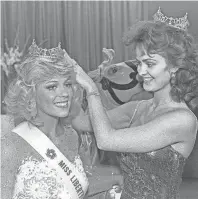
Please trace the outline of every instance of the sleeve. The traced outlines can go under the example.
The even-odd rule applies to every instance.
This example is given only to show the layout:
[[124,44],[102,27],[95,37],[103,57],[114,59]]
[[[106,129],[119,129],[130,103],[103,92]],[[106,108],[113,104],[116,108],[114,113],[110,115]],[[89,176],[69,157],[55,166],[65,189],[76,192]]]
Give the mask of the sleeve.
[[18,154],[16,150],[15,145],[8,139],[4,138],[2,139],[1,140],[1,181],[1,187],[2,185],[1,193],[2,199],[11,199],[13,195],[15,180],[17,172],[17,170],[19,166],[19,161],[17,156]]

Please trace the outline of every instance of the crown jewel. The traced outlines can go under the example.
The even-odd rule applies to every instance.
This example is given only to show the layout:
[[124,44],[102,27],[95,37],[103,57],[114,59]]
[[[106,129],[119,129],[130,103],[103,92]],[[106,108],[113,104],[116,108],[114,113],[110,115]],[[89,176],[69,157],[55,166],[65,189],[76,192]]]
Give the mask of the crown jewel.
[[168,17],[164,15],[161,11],[160,6],[158,10],[153,16],[154,20],[154,22],[160,21],[161,22],[167,23],[169,25],[182,30],[186,31],[188,26],[190,25],[188,20],[187,17],[188,14],[186,13],[184,17],[178,18]]
[[50,49],[45,49],[39,48],[36,44],[34,39],[31,45],[28,50],[29,50],[29,56],[33,57],[37,57],[51,59],[51,60],[63,58],[65,53],[66,52],[62,49],[61,48],[61,43],[58,44],[58,47]]

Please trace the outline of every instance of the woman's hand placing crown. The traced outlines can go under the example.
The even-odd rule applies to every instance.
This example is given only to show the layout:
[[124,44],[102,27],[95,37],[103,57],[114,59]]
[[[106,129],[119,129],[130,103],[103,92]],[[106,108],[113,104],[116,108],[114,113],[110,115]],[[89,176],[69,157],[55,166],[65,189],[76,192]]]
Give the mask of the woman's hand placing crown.
[[71,58],[65,50],[64,51],[64,55],[66,62],[73,66],[74,68],[74,72],[76,72],[76,80],[79,85],[86,90],[87,93],[98,91],[96,86],[94,82],[89,76],[78,64],[75,60]]
[[90,93],[94,91],[97,91],[97,88],[94,82],[93,81],[85,71],[76,63],[74,66],[74,70],[76,73],[76,79],[77,83],[79,83],[81,87],[82,87],[87,91],[85,92]]

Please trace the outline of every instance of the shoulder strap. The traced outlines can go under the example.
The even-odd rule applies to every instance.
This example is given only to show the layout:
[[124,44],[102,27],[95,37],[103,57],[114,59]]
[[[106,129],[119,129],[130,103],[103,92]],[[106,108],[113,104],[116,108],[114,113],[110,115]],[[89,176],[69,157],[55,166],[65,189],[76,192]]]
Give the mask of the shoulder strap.
[[65,184],[66,184],[68,190],[72,197],[72,198],[79,199],[83,198],[85,194],[82,185],[80,184],[80,180],[78,180],[78,173],[74,170],[74,166],[59,150],[49,139],[46,135],[37,128],[31,124],[26,122],[25,122],[23,123],[22,123],[12,130],[15,134],[16,133],[29,143],[49,164],[49,165],[57,171],[63,179]]
[[145,101],[147,100],[142,100],[138,102],[135,109],[133,114],[129,123],[129,128],[132,123],[138,109],[140,104]]

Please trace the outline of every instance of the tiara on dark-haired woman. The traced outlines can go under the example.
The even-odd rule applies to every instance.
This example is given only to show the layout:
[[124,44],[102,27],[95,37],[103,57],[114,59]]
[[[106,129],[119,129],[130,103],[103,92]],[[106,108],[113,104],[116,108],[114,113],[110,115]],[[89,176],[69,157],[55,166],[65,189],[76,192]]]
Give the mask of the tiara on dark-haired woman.
[[168,17],[164,15],[161,11],[160,6],[158,10],[153,16],[154,20],[154,22],[161,22],[165,23],[170,26],[172,26],[179,29],[186,31],[187,31],[187,27],[190,25],[188,20],[187,17],[188,13],[186,13],[183,17],[179,18]]

